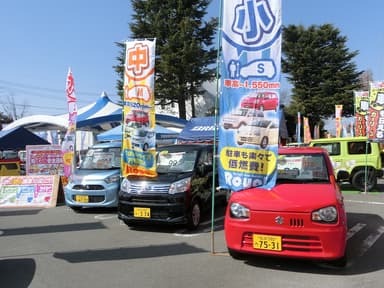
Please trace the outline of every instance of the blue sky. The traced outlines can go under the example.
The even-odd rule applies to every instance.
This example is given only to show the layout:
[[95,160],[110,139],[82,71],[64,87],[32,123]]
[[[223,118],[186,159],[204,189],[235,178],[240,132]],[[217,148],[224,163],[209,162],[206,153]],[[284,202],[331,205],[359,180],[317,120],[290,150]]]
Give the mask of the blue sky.
[[[0,11],[0,109],[10,96],[17,105],[27,105],[27,115],[40,114],[53,115],[67,113],[65,87],[68,68],[71,67],[74,76],[76,93],[79,107],[94,102],[104,90],[113,101],[118,99],[115,88],[117,76],[112,67],[117,64],[118,49],[114,43],[129,40],[130,34],[128,25],[131,15],[130,0],[32,0],[3,0]],[[354,59],[359,70],[371,69],[375,80],[384,80],[384,33],[382,21],[384,6],[383,0],[351,1],[347,0],[282,0],[283,25],[300,24],[305,26],[329,23],[340,29],[342,35],[348,38],[347,46],[351,51],[359,50],[359,55]],[[209,16],[219,16],[219,0],[213,0],[209,8]]]

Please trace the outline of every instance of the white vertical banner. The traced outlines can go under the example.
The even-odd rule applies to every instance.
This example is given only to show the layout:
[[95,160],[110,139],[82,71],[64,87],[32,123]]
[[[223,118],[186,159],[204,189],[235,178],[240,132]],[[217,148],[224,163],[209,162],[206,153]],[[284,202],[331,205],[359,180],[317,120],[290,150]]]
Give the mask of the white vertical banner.
[[69,69],[66,84],[66,90],[68,109],[68,128],[62,143],[62,152],[64,164],[64,176],[69,177],[72,173],[74,165],[75,142],[76,132],[77,110],[77,106],[76,101],[74,80],[70,67]]
[[219,186],[236,191],[252,187],[271,188],[276,184],[276,161],[278,152],[279,136],[279,110],[281,62],[281,0],[224,0],[223,11],[221,75],[219,150]]

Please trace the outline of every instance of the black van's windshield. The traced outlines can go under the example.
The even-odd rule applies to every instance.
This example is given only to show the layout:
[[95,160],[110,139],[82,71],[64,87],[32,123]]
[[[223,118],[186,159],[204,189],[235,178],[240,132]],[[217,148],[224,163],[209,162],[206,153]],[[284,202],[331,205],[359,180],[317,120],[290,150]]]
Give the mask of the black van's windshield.
[[160,151],[157,156],[157,173],[171,173],[190,172],[194,170],[195,165],[197,157],[197,151],[184,151],[178,152]]
[[103,170],[120,168],[121,152],[120,148],[113,147],[115,148],[93,148],[89,149],[84,159],[81,163],[79,169]]

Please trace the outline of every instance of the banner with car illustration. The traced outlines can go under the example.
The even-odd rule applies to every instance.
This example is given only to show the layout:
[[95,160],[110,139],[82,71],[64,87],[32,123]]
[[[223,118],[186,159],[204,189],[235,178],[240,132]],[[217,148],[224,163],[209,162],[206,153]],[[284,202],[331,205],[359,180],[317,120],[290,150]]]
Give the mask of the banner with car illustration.
[[281,62],[281,0],[224,0],[223,8],[222,47],[220,113],[219,148],[219,178],[221,187],[237,191],[252,187],[272,188],[275,184],[276,178],[276,160],[278,151],[279,133],[279,105]]
[[384,142],[384,81],[370,82],[370,104],[368,112],[368,138],[377,141]]
[[122,146],[122,176],[137,175],[153,177],[157,176],[156,169],[155,159],[156,151],[155,115],[154,100],[154,82],[155,60],[155,40],[135,40],[126,42],[126,54],[124,78],[124,96]]
[[367,123],[369,104],[370,100],[369,95],[369,91],[354,91],[355,107],[355,136],[366,136],[367,127]]

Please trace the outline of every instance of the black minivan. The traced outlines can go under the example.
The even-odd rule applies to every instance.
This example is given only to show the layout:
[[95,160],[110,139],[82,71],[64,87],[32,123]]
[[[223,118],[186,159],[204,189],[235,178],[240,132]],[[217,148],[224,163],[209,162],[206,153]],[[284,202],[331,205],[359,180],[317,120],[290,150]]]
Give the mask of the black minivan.
[[[118,209],[118,218],[125,222],[128,226],[132,226],[143,223],[185,224],[191,229],[197,228],[201,220],[201,215],[204,210],[211,207],[213,178],[213,144],[176,144],[174,145],[164,146],[157,148],[157,177],[153,178],[138,176],[129,176],[123,179],[120,187]],[[216,192],[215,188],[215,196],[222,196],[220,191]]]

